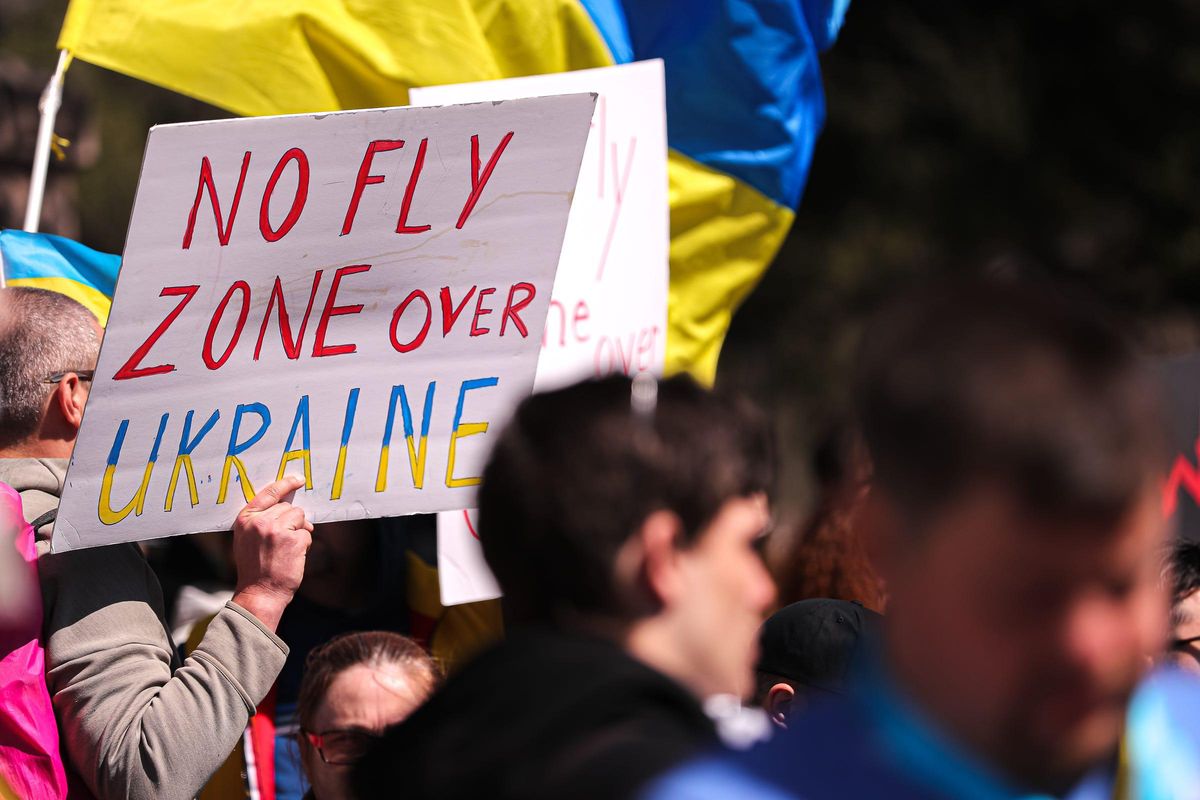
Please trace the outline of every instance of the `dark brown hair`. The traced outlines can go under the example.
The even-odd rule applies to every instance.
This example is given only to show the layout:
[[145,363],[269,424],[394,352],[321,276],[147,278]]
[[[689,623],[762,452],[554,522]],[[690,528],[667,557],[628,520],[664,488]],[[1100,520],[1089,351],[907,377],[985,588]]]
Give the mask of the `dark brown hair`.
[[717,396],[683,375],[658,382],[656,406],[642,416],[631,409],[631,380],[619,375],[526,398],[498,440],[485,469],[479,495],[479,534],[484,554],[501,587],[512,621],[555,623],[584,616],[629,617],[640,613],[620,591],[613,573],[617,552],[648,516],[660,509],[678,515],[683,527],[681,546],[688,546],[700,536],[727,500],[768,491],[773,476],[771,439],[764,418],[743,401]]
[[928,287],[892,303],[868,330],[860,356],[857,392],[859,422],[873,465],[873,490],[884,490],[911,514],[928,514],[983,482],[1004,488],[1030,513],[1055,518],[1110,519],[1126,510],[1165,464],[1164,435],[1156,386],[1121,326],[1103,309],[1053,284],[974,279]]

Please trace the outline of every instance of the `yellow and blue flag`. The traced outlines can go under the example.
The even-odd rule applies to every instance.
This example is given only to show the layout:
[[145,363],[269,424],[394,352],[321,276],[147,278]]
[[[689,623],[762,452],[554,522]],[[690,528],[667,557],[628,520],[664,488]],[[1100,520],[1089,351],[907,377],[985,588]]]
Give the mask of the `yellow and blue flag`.
[[102,326],[106,324],[121,260],[119,256],[100,252],[65,237],[49,234],[6,229],[0,231],[0,265],[8,285],[33,287],[55,291],[73,298],[94,313]]
[[850,0],[345,0],[187,0],[71,0],[58,44],[76,57],[178,91],[242,115],[300,113],[407,104],[409,88],[575,70],[659,57],[665,61],[668,118],[671,244],[667,347],[667,372],[688,371],[710,383],[733,312],[773,259],[793,220],[826,111],[817,54],[833,44]]

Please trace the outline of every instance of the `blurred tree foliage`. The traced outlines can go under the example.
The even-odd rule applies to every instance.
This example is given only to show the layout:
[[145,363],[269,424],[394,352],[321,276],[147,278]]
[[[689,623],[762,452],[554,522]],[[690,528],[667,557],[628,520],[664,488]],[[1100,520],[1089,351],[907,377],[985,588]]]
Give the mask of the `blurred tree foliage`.
[[[1184,0],[1132,3],[913,0],[885,3],[854,0],[838,44],[823,59],[829,116],[794,230],[772,268],[737,316],[724,352],[719,380],[765,402],[777,417],[785,446],[785,477],[794,504],[804,484],[809,443],[846,408],[846,376],[863,320],[880,299],[921,279],[976,270],[1050,274],[1087,286],[1145,324],[1155,348],[1175,350],[1197,347],[1200,277],[1200,3]],[[75,64],[66,89],[86,101],[101,130],[101,158],[78,176],[83,241],[114,252],[122,247],[147,128],[152,124],[228,116],[215,108],[85,64]],[[0,0],[0,53],[17,55],[48,75],[65,0]]]
[[923,279],[978,270],[1051,275],[1086,287],[1128,313],[1158,350],[1194,349],[1200,339],[1195,313],[1200,306],[1200,3],[1179,0],[1127,3],[915,0],[906,2],[852,4],[838,44],[822,59],[829,116],[793,231],[776,262],[737,315],[722,358],[720,381],[746,389],[772,405],[789,455],[785,478],[802,486],[806,447],[847,405],[847,375],[864,317],[885,296]]

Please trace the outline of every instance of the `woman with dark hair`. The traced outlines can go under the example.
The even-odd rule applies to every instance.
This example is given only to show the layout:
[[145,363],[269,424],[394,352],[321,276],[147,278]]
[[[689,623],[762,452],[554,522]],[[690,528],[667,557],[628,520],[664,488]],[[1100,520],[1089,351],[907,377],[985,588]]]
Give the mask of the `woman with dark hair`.
[[393,632],[373,631],[341,635],[312,650],[306,662],[298,699],[299,734],[302,766],[311,787],[306,797],[316,800],[345,800],[352,797],[349,781],[350,766],[357,762],[387,728],[402,721],[426,700],[440,681],[440,671],[430,656],[413,640]]

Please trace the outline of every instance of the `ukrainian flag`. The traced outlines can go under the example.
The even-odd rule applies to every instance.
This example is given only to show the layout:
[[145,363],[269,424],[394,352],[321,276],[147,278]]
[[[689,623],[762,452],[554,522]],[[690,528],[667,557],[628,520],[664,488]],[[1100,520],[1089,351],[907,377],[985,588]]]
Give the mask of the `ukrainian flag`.
[[714,378],[720,349],[734,311],[772,260],[793,221],[825,110],[817,55],[834,41],[850,0],[274,0],[71,0],[58,45],[76,57],[172,89],[242,115],[299,113],[408,104],[408,88],[575,70],[659,57],[665,61],[668,118],[671,246],[667,372],[687,370],[708,383]]
[[65,237],[48,234],[6,229],[0,231],[0,265],[8,285],[40,288],[59,292],[73,298],[94,313],[102,326],[106,324],[121,260],[118,256],[97,251]]

